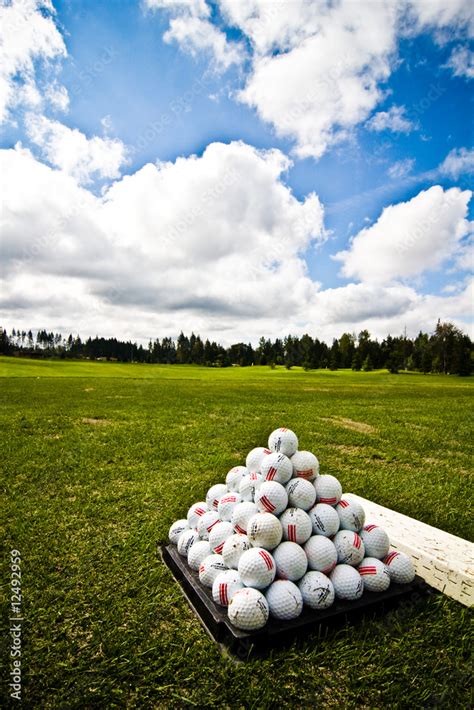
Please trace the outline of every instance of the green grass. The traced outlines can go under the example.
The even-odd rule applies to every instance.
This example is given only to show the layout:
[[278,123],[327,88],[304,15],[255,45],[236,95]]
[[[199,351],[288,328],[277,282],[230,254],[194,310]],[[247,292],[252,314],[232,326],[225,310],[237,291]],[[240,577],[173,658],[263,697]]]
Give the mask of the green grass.
[[344,488],[463,537],[473,538],[470,425],[473,380],[432,376],[317,371],[308,373],[265,368],[214,370],[192,367],[34,361],[0,358],[3,487],[9,500],[4,537],[6,549],[18,548],[22,555],[23,609],[23,701],[26,707],[50,708],[119,707],[327,707],[331,708],[422,707],[465,708],[469,706],[471,629],[469,611],[442,595],[420,599],[388,614],[315,635],[267,658],[236,665],[224,657],[203,632],[169,572],[156,555],[156,542],[166,540],[169,525],[218,481],[276,426],[285,425],[297,430],[301,447],[313,450],[320,458],[322,471],[339,476]]

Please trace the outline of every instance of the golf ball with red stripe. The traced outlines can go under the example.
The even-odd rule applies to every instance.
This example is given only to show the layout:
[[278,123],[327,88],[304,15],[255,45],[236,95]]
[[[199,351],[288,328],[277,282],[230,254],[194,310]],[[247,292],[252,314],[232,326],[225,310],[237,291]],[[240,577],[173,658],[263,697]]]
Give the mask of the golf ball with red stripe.
[[229,491],[238,492],[240,483],[243,477],[249,474],[251,472],[244,466],[235,466],[227,472],[226,480],[226,484]]
[[251,472],[248,476],[244,476],[240,483],[239,488],[239,492],[241,496],[243,501],[249,502],[253,502],[255,497],[256,492],[260,487],[263,482],[263,477],[260,473],[256,472]]
[[388,553],[390,544],[388,535],[385,530],[373,524],[367,524],[359,533],[364,543],[366,555],[372,557],[382,560]]
[[209,533],[209,541],[212,551],[216,554],[221,554],[224,543],[230,536],[234,534],[234,529],[231,523],[226,521],[223,521],[216,524]]
[[298,451],[292,456],[291,461],[293,469],[293,476],[296,478],[302,478],[309,481],[313,481],[319,476],[319,462],[316,456],[312,452],[306,451]]
[[337,551],[338,563],[356,566],[361,562],[365,555],[365,547],[359,535],[355,532],[347,530],[341,530],[334,536],[333,541]]
[[207,587],[212,588],[215,579],[219,574],[227,569],[223,559],[221,555],[211,554],[202,561],[199,568],[199,579],[202,584]]
[[223,521],[230,522],[232,517],[233,510],[238,504],[242,502],[242,498],[240,494],[235,492],[228,492],[221,497],[218,504],[217,511],[221,520]]
[[208,510],[207,502],[199,502],[193,504],[189,509],[187,515],[187,519],[189,527],[193,529],[197,529],[198,522],[201,516],[205,514]]
[[281,514],[287,507],[288,503],[288,496],[285,489],[281,484],[274,481],[265,481],[255,493],[255,502],[259,510],[263,512],[268,512],[277,515]]
[[243,553],[239,560],[238,569],[241,579],[245,586],[252,587],[256,589],[262,589],[268,586],[273,582],[276,572],[276,566],[272,555],[265,549],[255,547]]
[[212,588],[212,595],[215,603],[221,606],[228,606],[235,593],[240,589],[244,589],[244,586],[237,571],[229,569],[218,574],[213,583]]
[[206,501],[207,507],[211,510],[217,510],[219,500],[224,494],[228,492],[226,484],[214,484],[208,491],[206,495]]
[[295,433],[291,430],[282,426],[271,433],[268,440],[268,446],[273,452],[282,453],[289,457],[293,456],[298,448],[298,439]]
[[389,572],[390,578],[394,583],[405,584],[412,582],[415,576],[415,570],[412,559],[404,553],[391,550],[383,561],[387,567]]
[[281,453],[272,453],[264,458],[261,465],[261,472],[265,481],[275,481],[282,484],[286,484],[291,478],[293,474],[293,468],[292,463],[288,457]]
[[316,492],[316,499],[318,503],[325,503],[329,505],[334,506],[338,503],[342,495],[342,486],[336,477],[328,474],[324,474],[318,476],[313,482]]
[[381,592],[387,590],[390,584],[390,577],[388,568],[383,562],[376,558],[372,557],[365,557],[357,568],[359,573],[364,581],[364,589],[373,592]]
[[344,494],[336,506],[336,510],[340,519],[340,526],[342,530],[349,530],[357,532],[363,528],[365,521],[365,513],[361,504],[349,494]]
[[246,534],[249,519],[257,513],[258,509],[255,503],[246,501],[240,503],[233,509],[231,521],[236,532],[242,534]]
[[261,464],[265,457],[266,456],[272,453],[271,449],[263,447],[256,447],[249,452],[246,458],[246,468],[251,472],[260,472]]
[[280,522],[283,529],[283,536],[285,540],[301,544],[305,543],[312,534],[312,524],[309,515],[301,509],[297,508],[289,508],[280,516]]
[[217,523],[221,521],[218,514],[216,510],[209,510],[200,517],[198,523],[197,530],[199,535],[201,539],[205,540],[209,540],[209,534],[212,529]]

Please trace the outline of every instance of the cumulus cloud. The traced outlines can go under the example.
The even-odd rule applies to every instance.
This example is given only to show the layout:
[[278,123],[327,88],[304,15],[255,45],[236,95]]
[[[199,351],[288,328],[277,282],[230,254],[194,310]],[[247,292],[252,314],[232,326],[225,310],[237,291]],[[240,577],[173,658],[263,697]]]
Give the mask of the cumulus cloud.
[[458,46],[453,49],[445,67],[451,69],[454,76],[463,77],[470,79],[474,79],[474,52],[468,49],[468,47],[462,46]]
[[120,176],[120,170],[126,161],[126,147],[119,139],[103,138],[96,136],[88,138],[77,129],[72,129],[63,124],[40,115],[28,114],[26,121],[27,134],[31,141],[40,148],[44,157],[48,162],[74,177],[81,183],[89,183],[95,178],[107,178],[112,179]]
[[[66,48],[63,39],[54,22],[54,8],[49,0],[14,0],[10,3],[0,2],[0,123],[10,119],[11,110],[19,106],[33,107],[38,108],[48,96],[47,90],[42,96],[38,88],[35,67],[36,62],[50,62],[66,56]],[[57,103],[58,97],[49,96],[53,104]]]
[[439,186],[434,186],[429,189],[421,192],[410,200],[386,207],[377,221],[372,225],[360,231],[354,238],[348,250],[339,252],[334,258],[342,263],[342,274],[346,277],[374,283],[386,283],[396,279],[413,277],[427,270],[436,268],[454,253],[469,230],[469,224],[466,218],[468,205],[472,192],[453,188],[445,191]]
[[417,127],[414,123],[406,117],[406,109],[402,106],[391,106],[388,111],[382,111],[378,112],[366,123],[366,127],[372,131],[379,132],[387,130],[397,133],[404,133],[406,134],[411,132]]
[[474,149],[461,148],[459,149],[453,149],[441,164],[438,169],[442,175],[446,175],[452,178],[457,178],[464,174],[470,174],[474,173]]

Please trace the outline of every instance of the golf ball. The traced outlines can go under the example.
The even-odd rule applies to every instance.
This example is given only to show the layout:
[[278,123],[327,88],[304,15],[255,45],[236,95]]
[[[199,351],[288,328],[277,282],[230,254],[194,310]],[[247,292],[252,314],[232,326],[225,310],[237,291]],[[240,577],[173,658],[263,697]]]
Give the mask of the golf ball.
[[340,525],[340,520],[337,511],[330,505],[323,503],[317,503],[308,513],[312,523],[313,533],[327,537],[331,537],[338,532]]
[[404,553],[391,550],[383,561],[388,569],[391,581],[401,584],[406,584],[412,582],[415,576],[415,570],[412,559]]
[[226,570],[226,566],[221,555],[213,554],[209,554],[201,563],[199,569],[199,579],[202,584],[207,587],[212,588],[214,581],[218,574]]
[[225,570],[227,571],[220,572],[215,579],[212,586],[212,594],[214,602],[222,606],[228,606],[228,605],[237,590],[245,588],[237,571],[235,570]]
[[192,505],[189,509],[187,515],[187,519],[189,527],[196,530],[197,528],[198,522],[201,516],[208,511],[208,508],[206,502],[199,502]]
[[357,569],[364,581],[364,589],[371,592],[381,592],[387,590],[390,584],[390,576],[388,568],[383,562],[376,558],[372,557],[365,557]]
[[255,503],[251,502],[241,502],[233,509],[231,521],[236,532],[243,534],[247,533],[248,520],[259,511]]
[[264,481],[255,493],[255,502],[259,510],[263,512],[268,512],[277,515],[281,514],[286,508],[288,504],[288,496],[285,489],[281,484],[274,481]]
[[241,579],[245,586],[261,589],[267,587],[273,582],[276,572],[276,568],[274,560],[271,554],[265,549],[256,547],[244,552],[240,558],[238,565],[238,569]]
[[336,477],[328,474],[324,474],[317,477],[313,482],[316,492],[316,499],[318,503],[325,503],[329,505],[334,506],[338,503],[342,495],[342,486]]
[[280,522],[283,529],[283,535],[284,539],[291,542],[295,542],[301,545],[306,542],[312,533],[312,524],[309,515],[301,509],[297,508],[289,508],[280,516]]
[[327,574],[336,566],[338,557],[336,548],[333,542],[328,538],[321,535],[313,535],[306,543],[303,548],[308,560],[308,566],[310,570],[318,571]]
[[231,600],[228,607],[228,614],[230,622],[235,626],[240,629],[248,631],[257,630],[263,627],[267,622],[269,615],[269,610],[268,603],[263,594],[256,589],[252,588],[245,588],[236,591]]
[[328,577],[320,571],[308,571],[300,581],[298,585],[303,599],[304,604],[310,608],[319,610],[328,608],[334,603],[335,595],[334,586]]
[[280,544],[283,534],[282,525],[279,519],[271,513],[263,512],[259,512],[249,519],[247,529],[247,534],[251,544],[255,547],[261,547],[267,550],[272,550]]
[[199,535],[201,539],[205,540],[209,540],[209,534],[212,529],[217,523],[221,521],[218,514],[215,510],[209,510],[200,517],[198,523],[197,530]]
[[219,499],[228,492],[226,484],[214,484],[208,491],[206,495],[206,501],[207,507],[211,510],[217,510]]
[[362,505],[349,494],[344,494],[336,506],[336,510],[340,519],[340,528],[343,530],[349,530],[357,532],[363,528],[365,520],[365,514]]
[[234,534],[234,530],[232,524],[226,521],[223,521],[216,524],[209,533],[209,541],[212,551],[216,554],[221,554],[225,540]]
[[238,492],[240,483],[243,477],[250,473],[248,469],[244,466],[235,466],[228,471],[226,478],[226,484],[229,491]]
[[231,569],[237,569],[239,560],[244,551],[251,549],[251,544],[247,536],[248,535],[234,534],[227,538],[224,543],[222,550],[222,556],[227,567]]
[[190,568],[196,571],[199,570],[200,564],[205,558],[211,554],[211,550],[209,542],[204,540],[198,540],[189,548],[187,558],[188,564]]
[[174,522],[171,526],[168,534],[169,540],[172,544],[176,545],[181,535],[185,530],[189,529],[188,521],[185,519],[181,519]]
[[364,582],[358,571],[352,566],[344,564],[338,564],[334,569],[330,575],[330,580],[333,584],[336,597],[343,600],[354,600],[358,599],[362,596],[364,589]]
[[287,541],[282,543],[271,552],[276,565],[276,576],[281,579],[286,579],[292,581],[297,581],[306,573],[308,565],[308,560],[302,547],[296,543]]
[[282,484],[286,484],[291,479],[293,472],[292,462],[290,460],[287,456],[281,453],[272,453],[264,458],[261,465],[261,473],[265,481],[275,481]]
[[307,511],[314,505],[316,498],[316,492],[314,486],[308,481],[301,478],[294,478],[286,485],[286,489],[288,496],[288,502],[289,506],[301,509]]
[[334,536],[333,541],[337,551],[337,555],[338,563],[355,566],[361,562],[365,555],[365,547],[359,535],[355,532],[347,530],[341,530]]
[[359,533],[360,536],[364,543],[366,555],[381,560],[388,554],[390,543],[388,535],[385,530],[373,524],[368,524]]
[[260,447],[256,447],[249,452],[246,458],[246,468],[251,472],[260,472],[260,467],[262,462],[266,455],[273,453],[269,448]]
[[189,550],[193,544],[199,540],[198,532],[192,529],[189,529],[182,532],[181,536],[179,537],[177,545],[177,549],[178,553],[182,556],[187,557]]
[[260,473],[256,472],[252,472],[247,476],[243,477],[240,483],[239,488],[239,492],[241,496],[243,501],[250,502],[254,501],[256,491],[258,490],[263,482],[263,477]]
[[230,522],[231,520],[233,511],[236,506],[237,505],[242,502],[242,498],[240,494],[235,492],[228,492],[222,496],[219,500],[217,509],[219,516],[222,521]]
[[295,433],[289,429],[285,428],[278,428],[270,434],[268,441],[268,447],[274,452],[282,453],[289,457],[293,456],[298,448],[298,439]]
[[303,607],[303,600],[301,592],[293,582],[288,580],[277,580],[273,582],[265,593],[265,597],[268,603],[270,615],[280,620],[289,620],[297,618],[301,614]]
[[292,457],[291,461],[293,469],[293,476],[296,478],[300,478],[311,481],[315,480],[319,474],[319,462],[316,456],[312,453],[308,451],[297,451]]

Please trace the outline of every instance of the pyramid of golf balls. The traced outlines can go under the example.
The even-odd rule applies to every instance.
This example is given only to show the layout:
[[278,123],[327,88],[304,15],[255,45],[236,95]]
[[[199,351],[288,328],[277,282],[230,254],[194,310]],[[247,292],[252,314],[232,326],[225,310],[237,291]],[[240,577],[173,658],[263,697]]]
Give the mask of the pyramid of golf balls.
[[415,575],[411,557],[391,549],[387,532],[376,525],[365,524],[365,512],[355,496],[342,492],[341,484],[333,475],[320,474],[318,458],[309,451],[298,450],[298,437],[288,428],[279,428],[270,434],[267,447],[254,448],[247,454],[245,465],[234,466],[227,474],[225,482],[214,485],[207,491],[206,500],[191,505],[186,518],[172,523],[168,538],[186,560],[190,568],[199,573],[200,583],[211,589],[214,602],[227,608],[230,621],[237,628],[250,631],[262,628],[271,616],[280,620],[293,620],[301,614],[304,606],[314,610],[328,609],[336,600],[357,600],[365,591],[384,592],[392,582],[409,584]]

